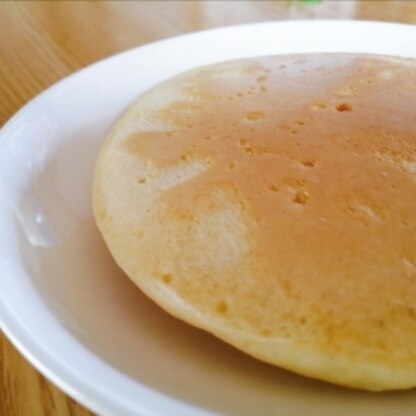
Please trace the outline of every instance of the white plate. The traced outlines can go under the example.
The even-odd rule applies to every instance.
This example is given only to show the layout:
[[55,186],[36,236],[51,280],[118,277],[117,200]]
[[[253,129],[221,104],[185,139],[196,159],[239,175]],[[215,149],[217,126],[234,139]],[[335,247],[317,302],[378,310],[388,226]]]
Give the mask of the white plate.
[[416,393],[410,392],[376,395],[339,388],[303,378],[256,361],[215,339],[168,316],[143,296],[117,268],[109,256],[93,223],[90,194],[93,168],[98,148],[113,123],[138,95],[160,81],[195,66],[238,57],[282,53],[335,51],[376,53],[416,57],[416,27],[392,24],[339,21],[299,21],[248,25],[215,30],[178,37],[129,51],[98,63],[60,82],[29,103],[6,124],[0,134],[0,323],[3,330],[25,356],[49,378],[74,398],[102,415],[142,415],[197,416],[218,414],[237,415],[395,415],[413,415],[416,408]]

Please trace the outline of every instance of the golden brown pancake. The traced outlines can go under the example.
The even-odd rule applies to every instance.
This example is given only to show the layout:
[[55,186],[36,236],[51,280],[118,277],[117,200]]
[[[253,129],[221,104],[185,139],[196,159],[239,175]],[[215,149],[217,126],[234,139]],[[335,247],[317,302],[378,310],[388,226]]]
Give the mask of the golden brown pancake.
[[416,61],[399,58],[346,54],[313,54],[266,57],[240,60],[195,69],[159,85],[143,96],[113,129],[99,156],[94,185],[94,210],[97,223],[116,262],[145,293],[169,313],[212,334],[259,359],[307,376],[347,386],[372,390],[404,389],[416,385]]

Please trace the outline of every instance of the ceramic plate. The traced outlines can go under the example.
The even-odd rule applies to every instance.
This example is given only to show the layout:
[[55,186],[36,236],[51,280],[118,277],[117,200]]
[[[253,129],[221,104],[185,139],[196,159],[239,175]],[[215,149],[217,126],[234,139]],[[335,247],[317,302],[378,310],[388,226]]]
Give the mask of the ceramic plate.
[[373,394],[340,388],[304,378],[259,362],[239,352],[211,336],[170,317],[142,295],[118,269],[110,257],[94,224],[91,209],[91,187],[94,164],[99,147],[114,122],[141,93],[165,79],[196,66],[240,57],[301,52],[361,52],[416,57],[416,27],[392,24],[340,21],[300,21],[248,25],[214,30],[178,37],[131,50],[84,69],[47,90],[19,111],[2,129],[0,137],[0,327],[23,354],[45,375],[75,399],[101,415],[184,416],[219,415],[306,415],[310,416],[415,415],[416,395],[414,391],[388,394]]

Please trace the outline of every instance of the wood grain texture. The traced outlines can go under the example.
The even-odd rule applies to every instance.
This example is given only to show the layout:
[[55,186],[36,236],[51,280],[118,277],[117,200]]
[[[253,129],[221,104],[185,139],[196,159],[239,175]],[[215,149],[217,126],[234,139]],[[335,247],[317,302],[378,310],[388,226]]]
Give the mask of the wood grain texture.
[[[325,0],[313,5],[296,0],[266,1],[257,0],[249,1],[172,1],[6,1],[0,2],[0,126],[25,103],[50,85],[75,71],[109,55],[159,39],[203,29],[227,25],[274,20],[312,18],[344,18],[416,23],[416,1],[410,0],[353,1],[347,0]],[[62,393],[27,363],[4,336],[0,333],[0,416],[83,416],[92,414]]]

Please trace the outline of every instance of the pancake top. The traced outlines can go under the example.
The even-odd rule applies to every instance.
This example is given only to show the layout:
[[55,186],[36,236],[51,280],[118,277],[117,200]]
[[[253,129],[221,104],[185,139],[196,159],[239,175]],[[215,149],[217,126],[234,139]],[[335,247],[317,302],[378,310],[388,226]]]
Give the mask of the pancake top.
[[[413,61],[397,58],[344,54],[316,54],[268,57],[235,61],[197,69],[160,85],[145,95],[118,125],[102,150],[96,176],[95,207],[97,221],[115,258],[137,284],[174,314],[213,332],[267,361],[282,363],[270,357],[277,341],[331,357],[342,355],[352,362],[365,361],[397,369],[411,366],[416,375],[416,187],[416,66]],[[241,333],[250,335],[250,346],[236,339]]]

